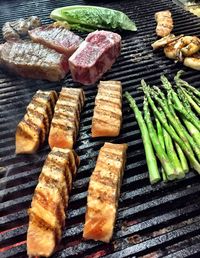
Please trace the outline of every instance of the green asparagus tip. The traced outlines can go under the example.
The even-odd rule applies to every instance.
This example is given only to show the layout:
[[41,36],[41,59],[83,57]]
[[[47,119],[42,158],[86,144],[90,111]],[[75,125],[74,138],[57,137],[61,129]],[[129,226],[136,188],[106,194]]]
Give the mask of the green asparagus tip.
[[180,70],[180,72],[179,70],[174,78],[176,80],[180,78],[185,72],[182,70]]

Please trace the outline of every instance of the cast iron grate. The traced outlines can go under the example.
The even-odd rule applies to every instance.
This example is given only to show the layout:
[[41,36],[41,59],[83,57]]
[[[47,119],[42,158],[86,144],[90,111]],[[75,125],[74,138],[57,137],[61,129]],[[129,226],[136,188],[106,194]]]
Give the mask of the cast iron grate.
[[[81,118],[80,135],[75,148],[81,158],[81,164],[74,185],[70,200],[67,223],[62,240],[54,257],[134,257],[200,257],[200,177],[194,172],[189,173],[184,179],[166,185],[162,183],[152,187],[149,183],[145,158],[139,129],[129,108],[124,99],[123,113],[124,115],[122,133],[115,139],[91,139],[90,134],[91,121],[96,93],[96,85],[89,87],[84,87],[87,100]],[[47,143],[37,154],[28,156],[14,154],[15,146],[14,142],[15,130],[17,124],[23,116],[26,106],[37,89],[55,89],[59,91],[62,85],[78,87],[72,80],[69,74],[64,81],[57,83],[51,83],[44,81],[36,81],[9,76],[0,71],[0,202],[0,257],[26,257],[26,233],[28,220],[27,213],[42,165],[49,150]],[[159,85],[159,77],[164,72],[171,80],[176,72],[182,67],[165,58],[162,52],[153,53],[150,44],[156,39],[154,13],[159,10],[170,9],[173,15],[175,26],[174,30],[175,34],[185,33],[191,35],[198,35],[200,24],[200,20],[169,1],[165,0],[140,1],[136,0],[90,2],[84,1],[17,0],[1,1],[0,8],[0,29],[4,22],[17,18],[33,15],[39,15],[44,23],[49,23],[49,12],[57,7],[74,4],[94,4],[114,8],[126,12],[136,23],[138,27],[138,33],[122,33],[123,45],[122,54],[112,68],[102,79],[109,80],[122,80],[123,90],[129,90],[141,106],[142,100],[142,94],[136,90],[142,78],[153,84]],[[98,152],[105,140],[119,143],[127,142],[129,146],[127,164],[121,191],[118,214],[113,239],[110,244],[83,240],[82,236],[88,184],[91,173],[95,165]],[[199,72],[184,68],[187,80],[199,88]]]

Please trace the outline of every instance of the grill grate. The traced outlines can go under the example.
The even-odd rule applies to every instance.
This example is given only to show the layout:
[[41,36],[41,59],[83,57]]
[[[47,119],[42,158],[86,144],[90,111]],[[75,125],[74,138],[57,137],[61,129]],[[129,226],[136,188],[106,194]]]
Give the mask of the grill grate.
[[[61,243],[53,257],[113,257],[200,257],[200,177],[194,172],[189,173],[184,179],[166,184],[161,183],[155,186],[150,186],[148,178],[147,169],[142,143],[138,126],[125,100],[123,110],[124,115],[122,133],[115,139],[91,139],[90,134],[91,122],[97,90],[95,86],[84,87],[86,95],[86,105],[81,115],[80,135],[75,148],[81,159],[81,163],[71,195],[68,212],[68,218]],[[44,160],[49,151],[48,143],[35,155],[14,155],[15,145],[14,141],[16,125],[23,116],[27,105],[37,89],[48,90],[53,89],[60,90],[62,85],[77,87],[69,75],[61,82],[57,83],[35,80],[37,81],[8,76],[0,70],[0,201],[0,244],[0,257],[26,257],[26,235],[28,219],[27,212]],[[123,47],[121,55],[108,73],[102,78],[106,80],[122,80],[123,90],[129,90],[140,106],[142,102],[142,94],[136,90],[142,78],[153,84],[159,84],[159,76],[164,73],[171,79],[182,66],[167,59],[162,52],[153,53],[150,44],[156,39],[154,13],[159,10],[170,9],[173,15],[175,27],[174,34],[186,33],[184,34],[195,35],[199,32],[200,20],[169,1],[165,0],[152,0],[150,6],[148,1],[134,0],[115,1],[88,2],[116,9],[126,12],[138,25],[138,33],[122,33]],[[99,150],[105,140],[120,143],[127,142],[129,146],[126,169],[122,186],[118,213],[113,240],[110,244],[83,240],[82,235],[89,178],[94,167]],[[19,0],[1,1],[0,16],[0,29],[3,23],[12,19],[34,15],[41,17],[43,23],[49,23],[48,18],[50,11],[57,7],[74,4],[86,4],[86,1]],[[188,82],[199,88],[199,72],[184,68]]]

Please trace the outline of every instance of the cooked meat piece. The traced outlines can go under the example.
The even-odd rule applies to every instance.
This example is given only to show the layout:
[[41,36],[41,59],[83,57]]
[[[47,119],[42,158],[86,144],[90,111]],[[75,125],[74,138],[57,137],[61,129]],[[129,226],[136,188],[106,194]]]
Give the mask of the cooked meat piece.
[[84,93],[82,89],[68,88],[62,88],[59,98],[56,104],[55,111],[51,126],[49,137],[49,144],[51,148],[56,147],[64,148],[68,148],[72,149],[77,137],[79,127],[80,113],[84,104],[85,96],[84,98]]
[[72,178],[76,173],[77,168],[79,164],[79,158],[74,151],[67,149],[52,148],[54,149],[48,155],[39,177],[39,181],[36,187],[29,212],[29,225],[27,235],[27,252],[29,256],[43,256],[47,257],[51,255],[55,249],[56,246],[60,240],[62,235],[62,231],[65,225],[65,217],[66,219],[65,210],[68,205],[69,194],[72,186]]
[[173,28],[173,21],[171,13],[169,10],[165,10],[167,11],[162,11],[155,13],[155,19],[157,23],[156,32],[157,35],[161,37],[164,37],[170,34]]
[[94,112],[92,120],[92,137],[113,136],[118,136],[120,132],[121,125],[122,119],[122,91],[121,82],[119,81],[100,81],[100,83],[98,86],[98,92],[95,101],[95,105]]
[[22,121],[18,125],[16,131],[16,154],[23,153],[35,153],[40,146],[45,140],[49,132],[51,122],[53,115],[55,105],[57,98],[57,93],[54,91],[40,91],[39,89],[33,97],[31,102],[27,107],[27,112],[24,117]]
[[197,53],[189,57],[185,57],[184,60],[183,64],[186,66],[196,70],[200,71],[200,53]]
[[178,36],[172,35],[174,34],[169,34],[168,36],[161,38],[150,45],[152,46],[154,50],[159,48],[167,46],[168,44],[172,44],[171,43],[176,41],[183,37],[184,35],[182,34]]
[[41,44],[29,42],[8,42],[0,46],[0,66],[6,70],[24,77],[36,79],[45,79],[51,81],[58,81],[64,78],[68,70],[68,63],[66,57],[52,49],[47,48]]
[[69,59],[69,65],[73,80],[79,82],[83,84],[88,85],[92,84],[99,80],[104,73],[111,68],[112,64],[116,61],[116,58],[120,55],[121,47],[121,37],[116,33],[105,31],[96,31],[91,33],[90,33],[75,52]]
[[65,55],[66,55],[68,59],[75,51],[83,40],[77,35],[65,28],[61,27],[55,27],[52,25],[48,26],[43,26],[29,31],[29,34],[31,38],[34,42],[37,42],[42,44],[48,47],[56,50],[56,51]]
[[22,18],[11,22],[6,22],[3,26],[2,30],[3,36],[6,41],[15,40],[19,40],[21,35],[22,36],[23,36],[28,34],[28,30],[41,26],[41,22],[39,18],[36,16],[32,16],[26,19]]
[[86,239],[90,239],[103,241],[108,243],[112,238],[118,205],[118,201],[120,193],[120,189],[126,160],[126,156],[127,144],[117,144],[105,143],[103,147],[100,150],[95,168],[90,179],[88,192],[87,203],[87,209],[85,218],[85,222],[83,236]]

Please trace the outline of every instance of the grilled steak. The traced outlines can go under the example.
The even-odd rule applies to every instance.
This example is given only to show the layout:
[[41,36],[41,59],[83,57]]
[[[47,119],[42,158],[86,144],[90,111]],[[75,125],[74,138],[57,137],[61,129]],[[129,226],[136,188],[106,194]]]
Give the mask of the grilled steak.
[[51,81],[58,81],[64,78],[68,70],[68,63],[66,57],[52,49],[47,48],[41,44],[29,42],[7,42],[4,44],[0,45],[0,66],[5,69],[9,71],[24,77],[36,79],[45,79]]
[[119,135],[121,126],[122,116],[122,91],[121,82],[117,81],[100,81],[100,83],[98,86],[98,93],[95,100],[95,105],[94,112],[92,120],[92,137],[111,136],[115,136]]
[[49,144],[51,148],[55,147],[66,148],[72,148],[76,140],[78,132],[79,127],[80,113],[82,108],[84,104],[84,93],[82,89],[68,88],[62,88],[59,98],[56,104],[54,116],[53,118],[49,135]]
[[26,19],[22,18],[11,22],[7,22],[4,24],[2,29],[3,37],[6,41],[15,40],[19,40],[21,35],[22,36],[23,36],[28,34],[28,30],[41,26],[41,22],[39,18],[36,16],[32,16]]
[[27,107],[27,112],[24,117],[22,121],[18,125],[16,131],[16,154],[23,153],[32,153],[36,152],[39,147],[45,140],[49,132],[50,126],[51,121],[53,116],[54,108],[57,98],[57,93],[54,91],[40,91],[39,89],[33,97],[31,102]]
[[43,256],[47,257],[51,255],[55,249],[56,245],[61,238],[63,229],[65,225],[65,217],[66,219],[65,210],[68,205],[69,196],[72,186],[72,179],[75,175],[79,164],[79,158],[74,151],[67,149],[52,148],[54,149],[48,155],[39,177],[39,181],[36,187],[29,212],[29,225],[27,235],[27,252],[29,256]]
[[62,27],[47,26],[43,26],[29,31],[30,38],[35,42],[36,42],[40,43],[50,48],[54,49],[58,52],[64,54],[69,58],[75,51],[79,46],[82,41],[82,39],[77,35],[67,29]]
[[112,32],[104,31],[96,31],[91,33],[90,33],[75,52],[69,59],[69,65],[73,80],[79,82],[83,84],[88,85],[95,83],[106,71],[110,69],[112,65],[115,61],[118,56],[119,56],[121,48],[121,39],[120,35]]
[[117,210],[121,184],[126,160],[126,154],[127,144],[117,144],[105,143],[103,147],[100,150],[95,168],[90,179],[88,192],[87,203],[87,208],[83,236],[85,239],[89,239],[100,240],[104,242],[109,242],[112,236],[116,217]]

